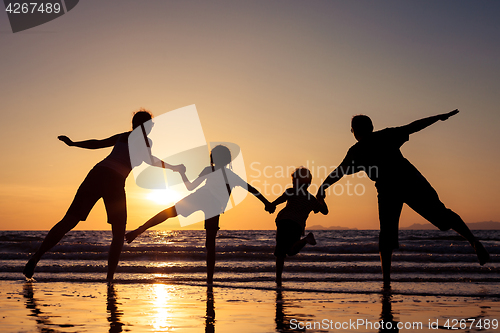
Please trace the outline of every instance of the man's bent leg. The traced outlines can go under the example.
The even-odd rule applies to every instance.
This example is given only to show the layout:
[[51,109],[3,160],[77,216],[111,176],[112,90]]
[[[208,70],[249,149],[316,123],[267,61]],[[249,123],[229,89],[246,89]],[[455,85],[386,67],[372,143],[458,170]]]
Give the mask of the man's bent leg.
[[429,184],[419,191],[412,192],[419,195],[417,196],[411,196],[407,202],[408,205],[415,211],[442,231],[452,229],[466,239],[473,247],[478,257],[480,265],[483,265],[490,260],[489,254],[477,238],[472,233],[470,229],[459,215],[450,209],[447,208],[440,200],[436,191]]
[[445,208],[445,210],[442,214],[444,220],[450,221],[450,227],[459,234],[467,240],[468,240],[471,245],[474,249],[478,258],[480,265],[483,265],[491,260],[488,252],[477,238],[473,234],[469,228],[459,215],[453,211]]

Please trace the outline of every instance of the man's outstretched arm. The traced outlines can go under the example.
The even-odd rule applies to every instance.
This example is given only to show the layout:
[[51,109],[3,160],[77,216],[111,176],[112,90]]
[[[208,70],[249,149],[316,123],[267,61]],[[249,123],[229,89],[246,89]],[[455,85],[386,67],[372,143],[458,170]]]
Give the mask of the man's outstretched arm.
[[408,135],[419,131],[431,125],[440,120],[443,121],[447,120],[450,117],[455,115],[460,112],[458,111],[460,110],[456,109],[452,111],[451,112],[437,115],[417,120],[407,125],[401,127],[404,128],[408,131]]
[[322,198],[326,197],[326,190],[332,185],[341,179],[343,175],[338,173],[339,169],[337,168],[326,178],[318,190],[317,195],[317,197]]
[[358,172],[355,166],[354,158],[355,154],[353,152],[351,147],[338,167],[331,172],[319,188],[316,196],[323,199],[326,195],[326,191],[329,187],[337,182],[345,175],[349,175]]
[[344,168],[342,164],[330,173],[328,177],[327,177],[319,188],[317,193],[317,197],[322,198],[326,197],[326,191],[329,187],[337,182],[342,178],[345,173],[344,172]]

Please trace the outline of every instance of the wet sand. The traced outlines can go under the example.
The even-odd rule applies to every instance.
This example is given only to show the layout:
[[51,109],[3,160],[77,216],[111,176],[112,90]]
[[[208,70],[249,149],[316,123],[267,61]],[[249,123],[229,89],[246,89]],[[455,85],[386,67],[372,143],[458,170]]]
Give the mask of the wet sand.
[[[488,297],[434,296],[410,295],[381,290],[373,293],[331,293],[243,288],[216,285],[211,289],[205,286],[153,283],[149,284],[117,283],[109,287],[102,283],[0,281],[0,326],[2,332],[217,332],[270,332],[293,331],[305,328],[307,332],[379,332],[391,325],[405,332],[425,332],[438,330],[429,328],[429,322],[434,328],[436,321],[441,330],[448,323],[460,328],[459,319],[469,319],[463,332],[480,331],[477,323],[481,319],[482,332],[500,331],[500,327],[494,330],[495,321],[500,319],[500,299]],[[490,329],[484,329],[485,319],[489,319]]]

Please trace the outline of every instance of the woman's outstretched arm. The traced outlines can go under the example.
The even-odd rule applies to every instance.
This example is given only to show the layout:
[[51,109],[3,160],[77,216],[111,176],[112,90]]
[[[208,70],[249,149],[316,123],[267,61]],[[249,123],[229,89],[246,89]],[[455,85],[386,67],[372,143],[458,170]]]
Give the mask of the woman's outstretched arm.
[[68,136],[62,135],[57,138],[65,143],[69,146],[71,146],[88,149],[98,149],[110,147],[114,146],[117,142],[119,137],[124,134],[129,132],[124,132],[126,133],[121,133],[117,134],[105,139],[95,139],[80,141],[72,141]]
[[169,169],[175,172],[184,173],[186,172],[186,167],[182,164],[176,165],[172,165],[152,155],[151,156],[151,163],[145,162],[153,166]]

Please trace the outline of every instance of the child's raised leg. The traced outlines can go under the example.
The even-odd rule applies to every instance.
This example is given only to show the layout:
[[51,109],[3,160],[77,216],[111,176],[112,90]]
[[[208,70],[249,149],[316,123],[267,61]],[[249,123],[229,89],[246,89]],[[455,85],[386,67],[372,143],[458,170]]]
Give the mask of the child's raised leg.
[[291,255],[295,255],[299,253],[306,244],[315,245],[316,245],[316,241],[313,234],[310,232],[307,236],[294,243],[290,250],[288,254]]
[[145,223],[141,226],[134,230],[127,233],[125,236],[127,243],[131,243],[134,239],[148,229],[159,224],[163,222],[169,218],[175,217],[178,215],[174,205],[171,207],[166,209],[162,211],[150,219]]

